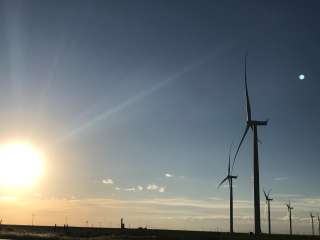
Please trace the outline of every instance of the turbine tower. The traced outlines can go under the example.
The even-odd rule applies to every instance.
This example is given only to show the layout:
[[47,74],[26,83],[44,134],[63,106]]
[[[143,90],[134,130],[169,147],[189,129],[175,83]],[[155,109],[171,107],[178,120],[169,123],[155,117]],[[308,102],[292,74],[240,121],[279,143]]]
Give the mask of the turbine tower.
[[292,224],[291,211],[294,209],[291,205],[289,200],[289,203],[287,204],[286,205],[288,209],[289,214],[289,218],[290,230],[290,235],[292,235]]
[[229,185],[230,197],[230,229],[230,233],[233,233],[233,179],[237,179],[237,176],[233,176],[232,174],[232,170],[230,168],[230,160],[231,150],[231,146],[230,146],[228,162],[228,169],[227,176],[222,180],[218,186],[218,188],[225,182],[228,180]]
[[271,225],[270,210],[270,202],[274,200],[273,199],[269,197],[271,190],[269,190],[268,194],[264,191],[263,191],[265,196],[266,202],[268,209],[268,233],[271,234]]
[[314,220],[313,220],[315,216],[311,213],[313,212],[310,213],[312,228],[312,235],[314,236],[315,235],[314,228]]
[[258,126],[266,126],[268,122],[269,121],[265,121],[253,120],[251,114],[251,109],[248,91],[247,83],[246,60],[246,55],[245,58],[245,85],[246,107],[246,111],[247,115],[246,126],[244,133],[238,146],[235,156],[234,155],[233,166],[240,148],[250,128],[253,132],[253,169],[254,175],[253,173],[254,179],[254,215],[255,231],[256,235],[261,233],[260,210],[260,200],[259,177],[259,168],[258,145],[258,135],[257,130]]
[[320,217],[318,216],[317,220],[318,218],[318,233],[320,237]]

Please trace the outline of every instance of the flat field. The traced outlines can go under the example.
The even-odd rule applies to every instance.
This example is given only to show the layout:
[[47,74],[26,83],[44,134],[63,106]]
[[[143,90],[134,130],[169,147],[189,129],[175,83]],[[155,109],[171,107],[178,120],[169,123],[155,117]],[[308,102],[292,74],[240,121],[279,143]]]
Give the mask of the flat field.
[[0,239],[9,239],[48,240],[71,240],[75,239],[108,240],[114,239],[121,240],[141,239],[160,240],[229,240],[233,239],[238,240],[252,239],[271,240],[303,240],[320,239],[320,236],[292,235],[294,236],[277,234],[271,235],[263,234],[259,236],[255,236],[245,233],[237,233],[230,235],[229,233],[217,232],[191,231],[167,230],[145,229],[130,229],[108,228],[102,228],[70,227],[66,228],[62,227],[46,226],[11,225],[1,225]]

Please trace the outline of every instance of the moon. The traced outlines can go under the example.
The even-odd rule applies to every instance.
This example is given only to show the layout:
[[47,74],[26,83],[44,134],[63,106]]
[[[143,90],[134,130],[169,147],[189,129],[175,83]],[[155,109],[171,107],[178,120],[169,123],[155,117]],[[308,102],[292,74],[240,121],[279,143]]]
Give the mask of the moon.
[[304,74],[300,74],[299,77],[300,80],[304,80],[305,79],[305,75]]

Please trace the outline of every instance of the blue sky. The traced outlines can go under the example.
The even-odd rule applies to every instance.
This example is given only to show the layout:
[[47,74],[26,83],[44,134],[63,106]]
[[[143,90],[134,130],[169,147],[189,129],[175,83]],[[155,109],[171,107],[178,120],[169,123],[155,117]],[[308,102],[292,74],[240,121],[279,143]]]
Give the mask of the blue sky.
[[[309,232],[308,211],[319,212],[319,189],[317,185],[319,116],[319,69],[317,63],[319,52],[319,4],[315,1],[223,1],[188,1],[81,1],[1,1],[0,42],[0,104],[2,120],[0,137],[3,143],[15,139],[28,140],[46,151],[46,173],[41,182],[27,193],[17,196],[20,202],[41,201],[45,211],[33,210],[42,224],[63,223],[66,211],[74,225],[83,225],[84,220],[77,220],[77,207],[89,204],[88,212],[82,213],[92,224],[117,222],[121,214],[132,219],[132,224],[136,226],[151,222],[153,227],[226,230],[228,190],[215,188],[226,173],[228,149],[231,142],[238,142],[245,124],[245,111],[243,85],[243,55],[248,52],[248,81],[254,117],[261,119],[270,119],[268,126],[259,130],[260,145],[261,187],[273,188],[277,232],[287,232],[286,210],[283,204],[290,199],[301,207],[297,212],[297,232]],[[250,220],[239,223],[240,231],[251,231],[250,219],[253,215],[250,202],[252,198],[252,145],[250,136],[245,142],[235,167],[235,174],[239,175],[235,190],[235,198],[245,206],[235,211],[237,217]],[[27,223],[30,218],[27,211],[21,219],[14,218],[9,210],[5,218],[12,222]],[[128,211],[129,204],[137,204],[138,211]],[[170,208],[168,202],[180,204],[175,211]],[[71,205],[68,211],[63,208],[70,199]],[[150,218],[151,211],[159,213],[158,217]],[[2,189],[3,199],[11,194]],[[305,74],[305,80],[299,80],[299,74]],[[100,208],[102,203],[111,209]],[[173,177],[165,177],[166,172]],[[50,211],[51,220],[46,211]]]

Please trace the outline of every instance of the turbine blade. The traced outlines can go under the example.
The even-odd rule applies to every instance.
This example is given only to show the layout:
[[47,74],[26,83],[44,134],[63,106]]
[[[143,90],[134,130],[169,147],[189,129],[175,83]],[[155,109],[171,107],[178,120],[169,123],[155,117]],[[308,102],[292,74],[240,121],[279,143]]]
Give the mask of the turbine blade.
[[268,197],[264,189],[263,190],[264,194],[267,202],[268,198]]
[[226,181],[228,180],[229,176],[226,177],[222,180],[218,186],[218,188]]
[[265,219],[267,215],[267,211],[268,209],[267,210],[268,205],[267,207],[267,200],[264,208],[264,217]]
[[232,169],[233,170],[235,162],[237,156],[241,146],[247,133],[249,129],[249,125],[247,125],[243,135],[237,149],[233,160]]
[[232,175],[231,174],[230,167],[230,162],[231,152],[233,145],[233,141],[229,148],[228,164],[228,176]]
[[230,154],[229,152],[228,165],[228,176],[230,176]]
[[247,121],[251,122],[251,108],[249,96],[248,92],[247,81],[247,53],[245,56],[245,84],[246,100],[246,107],[247,117]]

